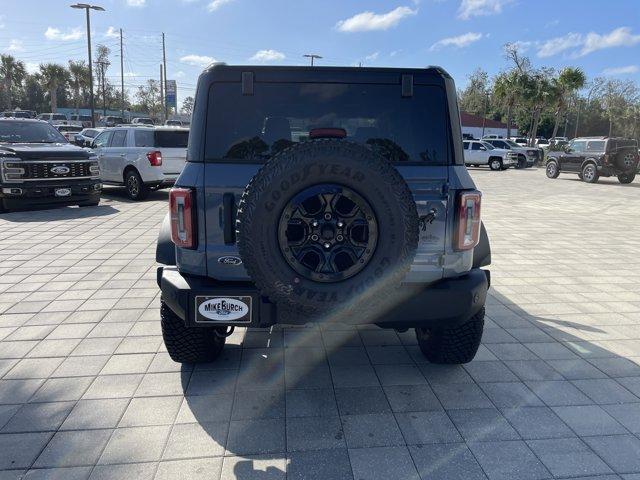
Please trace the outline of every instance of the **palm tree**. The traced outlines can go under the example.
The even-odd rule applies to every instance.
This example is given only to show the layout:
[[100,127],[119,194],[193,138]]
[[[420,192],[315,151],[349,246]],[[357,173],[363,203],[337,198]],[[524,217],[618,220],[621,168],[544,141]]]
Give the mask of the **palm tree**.
[[574,92],[583,88],[586,83],[586,75],[580,68],[566,67],[559,73],[558,77],[554,78],[552,82],[553,95],[556,103],[555,122],[552,137],[553,139],[556,135],[559,127],[560,121],[563,111],[567,108],[568,100]]
[[494,82],[493,89],[493,94],[497,101],[506,107],[507,138],[511,138],[512,113],[521,92],[520,91],[521,84],[520,79],[521,74],[516,70],[514,69],[508,72],[504,72],[498,75]]
[[533,146],[537,137],[537,131],[539,124],[541,114],[544,108],[553,100],[555,91],[551,82],[551,70],[544,68],[526,75],[523,79],[523,98],[527,99],[527,102],[531,108],[533,116],[528,145]]
[[85,96],[80,94],[85,91],[89,84],[89,69],[84,61],[75,61],[69,60],[69,65],[68,69],[69,73],[69,83],[73,93],[75,110],[78,112],[81,102]]
[[20,84],[26,76],[26,69],[24,63],[21,61],[17,61],[13,56],[2,54],[0,57],[0,76],[2,79],[2,88],[6,93],[6,105],[7,109],[11,109],[11,92],[13,85]]
[[43,84],[48,89],[50,98],[51,111],[55,113],[57,109],[57,91],[60,86],[65,86],[69,78],[69,72],[61,65],[52,63],[40,65],[40,72],[43,78]]

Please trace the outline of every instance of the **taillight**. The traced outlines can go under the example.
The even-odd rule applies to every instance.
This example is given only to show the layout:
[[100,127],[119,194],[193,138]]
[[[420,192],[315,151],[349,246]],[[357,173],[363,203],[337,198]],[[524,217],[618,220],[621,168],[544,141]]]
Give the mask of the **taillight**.
[[160,151],[151,151],[146,154],[151,166],[161,166],[162,164],[162,155]]
[[192,190],[183,188],[171,188],[169,195],[170,216],[171,224],[171,234],[172,240],[176,246],[187,248],[195,248],[195,223]]
[[481,198],[481,193],[478,191],[470,191],[466,192],[461,192],[458,197],[456,219],[457,223],[454,238],[454,248],[457,250],[467,250],[472,249],[479,243]]

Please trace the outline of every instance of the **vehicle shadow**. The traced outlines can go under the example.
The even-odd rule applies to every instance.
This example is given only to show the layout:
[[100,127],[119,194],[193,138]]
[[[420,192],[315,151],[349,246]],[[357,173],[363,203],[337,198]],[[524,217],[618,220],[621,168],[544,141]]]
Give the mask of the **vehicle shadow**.
[[[316,394],[326,393],[335,406],[334,391],[336,379],[333,362],[345,351],[344,346],[362,344],[357,330],[336,331],[321,327],[284,330],[284,346],[278,329],[272,334],[264,332],[260,349],[255,345],[226,349],[218,365],[182,365],[185,403],[193,415],[191,421],[199,423],[215,445],[226,448],[226,455],[235,458],[233,473],[238,480],[281,478],[311,468],[309,460],[296,449],[346,449],[342,422],[336,409],[325,417],[316,417],[317,423],[297,416],[322,414],[297,411],[301,396],[315,406],[321,400],[304,397],[303,389]],[[575,369],[588,369],[596,373],[594,378],[608,379],[617,377],[606,370],[599,371],[597,360],[607,359],[607,365],[625,365],[630,372],[624,376],[640,376],[640,366],[629,361],[615,343],[604,341],[617,338],[608,327],[580,321],[581,314],[565,315],[531,315],[525,305],[520,306],[492,288],[488,298],[486,339],[476,360],[463,368],[468,372],[488,361],[495,363],[501,361],[505,370],[510,369],[508,360],[490,352],[498,342],[525,351],[534,365],[542,371],[540,378],[528,377],[514,369],[509,382],[518,382],[525,393],[509,410],[509,415],[527,415],[522,409],[530,405],[553,406],[547,399],[561,381],[591,401],[569,382],[576,379],[571,372],[557,367],[558,351],[563,350],[562,359],[575,362]],[[457,366],[430,365],[425,376],[430,385],[434,378],[438,384],[455,384],[460,381],[461,368]],[[497,342],[491,331],[491,327],[504,329],[508,326],[537,333],[539,337],[529,341],[512,338]],[[230,402],[224,411],[224,424],[231,418],[229,431],[212,421],[212,410],[220,411],[220,402]],[[410,331],[402,342],[420,369],[427,363],[420,355],[417,346],[405,343]],[[627,389],[620,383],[619,388],[637,402],[640,388]],[[499,414],[494,425],[486,424],[486,431],[503,428],[504,418]],[[364,405],[371,401],[365,392],[361,398],[350,398],[351,402]],[[331,343],[317,341],[326,331],[331,333]],[[439,459],[438,464],[457,461],[453,457]],[[346,364],[359,362],[354,358],[341,358]],[[326,426],[332,422],[337,425],[334,430]]]
[[[634,180],[634,182],[627,184],[622,184],[618,181],[616,177],[600,177],[595,185],[600,185],[617,186],[623,188],[640,188],[640,182]],[[572,182],[586,183],[576,176],[561,176],[556,179]]]
[[119,210],[110,205],[101,204],[97,206],[87,207],[71,207],[53,206],[45,208],[33,209],[22,209],[0,214],[0,220],[16,223],[43,222],[54,221],[60,221],[84,218],[106,216],[116,214]]
[[[124,187],[112,186],[104,186],[102,193],[102,197],[124,203],[138,203],[141,202],[132,200],[128,197]],[[151,191],[146,199],[142,201],[160,201],[164,200],[168,201],[169,189],[165,189],[155,190]]]

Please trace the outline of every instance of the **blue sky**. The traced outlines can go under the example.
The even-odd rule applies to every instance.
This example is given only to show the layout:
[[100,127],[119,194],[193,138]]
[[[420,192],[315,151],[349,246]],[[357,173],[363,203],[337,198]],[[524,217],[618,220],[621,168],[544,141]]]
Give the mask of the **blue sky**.
[[[464,86],[468,74],[480,66],[493,75],[508,66],[501,47],[508,42],[517,42],[537,66],[545,65],[557,68],[573,65],[582,67],[590,77],[605,75],[640,81],[640,0],[419,0],[322,0],[94,0],[107,11],[92,13],[92,41],[110,46],[115,54],[119,53],[117,30],[123,28],[125,41],[125,83],[130,91],[150,77],[158,78],[162,54],[159,34],[164,31],[167,39],[168,78],[177,79],[179,100],[193,94],[197,77],[203,66],[214,59],[229,63],[306,64],[305,53],[322,54],[321,65],[416,66],[441,65],[452,74],[459,86]],[[65,62],[70,59],[86,59],[85,25],[83,11],[69,9],[70,0],[3,0],[0,15],[0,50],[24,60],[30,69],[45,61]],[[114,83],[119,84],[119,57],[114,57],[108,74]]]

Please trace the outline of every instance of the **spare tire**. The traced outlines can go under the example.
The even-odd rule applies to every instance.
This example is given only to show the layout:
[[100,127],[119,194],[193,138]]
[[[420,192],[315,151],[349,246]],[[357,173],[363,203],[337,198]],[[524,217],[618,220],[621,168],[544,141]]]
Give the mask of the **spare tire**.
[[364,146],[337,139],[318,139],[295,145],[273,156],[257,173],[246,188],[239,203],[237,223],[238,250],[247,271],[259,290],[281,309],[282,315],[301,314],[311,317],[341,317],[345,314],[360,314],[363,322],[369,321],[367,311],[374,312],[381,302],[391,302],[391,295],[398,289],[414,258],[417,247],[419,219],[412,194],[403,178],[390,162]]

